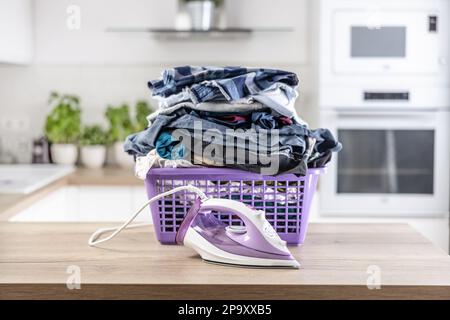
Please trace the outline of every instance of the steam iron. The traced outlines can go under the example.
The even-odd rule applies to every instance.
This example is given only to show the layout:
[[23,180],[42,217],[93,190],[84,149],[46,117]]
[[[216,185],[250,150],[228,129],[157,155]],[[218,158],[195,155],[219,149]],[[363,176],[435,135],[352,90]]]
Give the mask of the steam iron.
[[[207,262],[236,266],[272,268],[299,268],[300,265],[291,254],[287,247],[286,242],[281,239],[271,225],[266,219],[264,211],[259,211],[235,200],[209,198],[198,187],[188,185],[178,187],[160,194],[150,199],[139,209],[120,227],[106,228],[99,229],[92,234],[88,241],[89,246],[96,246],[112,239],[125,229],[147,226],[147,223],[130,225],[132,221],[151,203],[164,197],[182,191],[187,191],[197,194],[197,198],[183,220],[176,234],[176,240],[178,244],[183,244],[195,250]],[[216,218],[212,212],[225,212],[235,214],[243,221],[245,226],[228,226]],[[108,237],[100,238],[107,233],[111,233]]]
[[[212,263],[235,266],[254,267],[289,268],[299,269],[300,265],[291,254],[287,247],[286,242],[281,239],[265,217],[265,212],[254,209],[240,202],[234,200],[210,198],[205,199],[197,198],[182,222],[176,236],[177,243],[186,245],[196,251],[204,261]],[[244,222],[245,226],[228,226],[216,218],[212,212],[228,212],[236,215]]]

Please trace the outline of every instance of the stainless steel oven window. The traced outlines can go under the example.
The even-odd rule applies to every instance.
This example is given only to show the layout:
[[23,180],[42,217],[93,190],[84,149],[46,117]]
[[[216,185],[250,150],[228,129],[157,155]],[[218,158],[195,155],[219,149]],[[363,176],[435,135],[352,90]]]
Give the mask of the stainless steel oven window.
[[406,57],[406,27],[391,27],[369,28],[365,26],[351,26],[351,57],[360,58],[373,58]]
[[416,194],[433,194],[434,174],[434,150],[435,134],[434,130],[365,130],[339,129],[338,135],[344,146],[343,150],[338,154],[337,187],[337,193]]

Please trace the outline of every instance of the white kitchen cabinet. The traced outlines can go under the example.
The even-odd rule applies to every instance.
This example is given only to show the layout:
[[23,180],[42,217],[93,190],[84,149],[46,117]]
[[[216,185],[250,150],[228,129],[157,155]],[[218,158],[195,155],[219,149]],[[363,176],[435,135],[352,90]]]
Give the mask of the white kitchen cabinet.
[[32,42],[33,6],[31,0],[0,0],[0,63],[23,64],[27,64],[31,62],[32,58]]
[[[120,223],[128,219],[147,199],[144,187],[120,186],[85,186],[70,186],[58,189],[11,218],[10,221],[19,222],[115,222]],[[145,209],[136,220],[140,222],[151,222],[151,215],[149,209]]]
[[[140,208],[147,200],[148,202],[148,197],[146,191],[144,187],[132,187],[132,202],[133,212],[134,212]],[[152,222],[152,218],[150,210],[144,210],[138,217],[135,221]]]
[[392,218],[387,216],[378,218],[368,217],[325,217],[320,214],[319,203],[320,194],[317,192],[313,199],[312,207],[311,208],[309,221],[313,223],[353,223],[357,224],[378,223],[397,223],[408,224],[418,231],[434,244],[449,254],[450,250],[449,245],[450,230],[449,226],[450,224],[448,216],[437,218],[418,218],[412,217]]
[[112,221],[110,220],[119,221],[124,220],[130,216],[133,209],[132,206],[132,199],[131,188],[107,186],[80,186],[79,201],[80,207],[79,209],[81,221]]
[[11,218],[10,221],[29,222],[37,222],[41,221],[46,222],[58,222],[77,221],[80,219],[79,210],[79,188],[74,186],[69,186],[57,190],[47,195]]

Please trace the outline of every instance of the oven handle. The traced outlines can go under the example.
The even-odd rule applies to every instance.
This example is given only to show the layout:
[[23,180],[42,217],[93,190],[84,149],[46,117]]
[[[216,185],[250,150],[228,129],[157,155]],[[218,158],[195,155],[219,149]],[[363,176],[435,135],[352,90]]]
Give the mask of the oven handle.
[[374,112],[363,112],[353,111],[351,112],[335,112],[335,126],[341,128],[347,128],[361,126],[363,125],[369,128],[405,128],[428,129],[433,128],[442,130],[443,122],[446,118],[435,112],[384,112],[380,111]]
[[404,110],[400,111],[394,110],[393,111],[389,110],[365,110],[363,111],[351,109],[340,109],[335,111],[337,116],[354,117],[361,117],[374,116],[386,118],[399,117],[412,117],[416,118],[421,117],[427,117],[434,116],[437,110],[438,109],[427,109],[422,111],[414,110]]

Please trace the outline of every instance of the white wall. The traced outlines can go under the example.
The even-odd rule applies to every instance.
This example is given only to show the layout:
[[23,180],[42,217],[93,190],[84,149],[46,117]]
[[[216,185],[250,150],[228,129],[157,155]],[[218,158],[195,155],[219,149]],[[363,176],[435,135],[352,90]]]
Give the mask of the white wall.
[[[33,64],[26,66],[0,65],[0,111],[3,119],[0,123],[0,150],[11,150],[20,156],[20,162],[29,162],[29,141],[41,133],[46,114],[49,110],[46,104],[49,92],[53,90],[80,95],[82,101],[84,122],[104,121],[102,115],[107,104],[132,103],[138,99],[150,97],[146,84],[148,80],[157,77],[164,67],[189,64],[214,65],[242,65],[284,68],[298,73],[300,77],[300,97],[297,107],[301,115],[308,120],[313,118],[314,109],[309,107],[310,87],[310,65],[309,24],[310,0],[228,0],[226,9],[228,25],[236,27],[291,27],[293,32],[257,33],[244,38],[208,40],[203,39],[169,40],[156,39],[145,33],[129,34],[105,33],[106,27],[173,27],[178,4],[177,0],[35,0],[34,32],[35,38],[35,51]],[[67,28],[68,15],[66,11],[69,5],[78,5],[81,10],[81,27],[78,31]],[[15,122],[13,129],[4,124],[9,120]]]
[[[36,63],[103,64],[134,64],[139,63],[170,64],[187,62],[201,64],[224,62],[231,64],[239,63],[250,64],[297,64],[307,62],[308,50],[306,40],[308,32],[307,27],[307,0],[229,0],[226,7],[228,24],[237,27],[286,27],[293,28],[294,32],[268,33],[255,34],[248,38],[238,38],[226,41],[221,40],[195,41],[166,41],[158,40],[148,34],[131,34],[105,33],[105,29],[109,27],[173,27],[177,10],[177,0],[75,0],[36,0]],[[78,5],[81,10],[81,28],[77,30],[69,30],[66,25],[67,17],[66,10],[69,5]]]
[[17,0],[13,1],[9,0],[0,0],[0,62],[7,61],[18,64],[31,62],[32,54],[32,23],[33,9],[31,0]]

